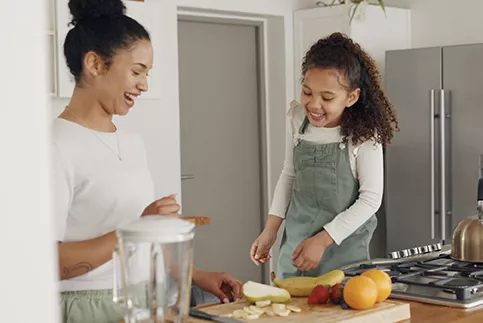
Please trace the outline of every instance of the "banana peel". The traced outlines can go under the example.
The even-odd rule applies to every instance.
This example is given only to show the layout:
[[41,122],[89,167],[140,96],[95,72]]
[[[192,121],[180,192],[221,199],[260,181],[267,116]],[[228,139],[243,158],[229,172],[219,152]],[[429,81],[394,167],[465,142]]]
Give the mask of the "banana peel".
[[277,279],[274,272],[271,273],[271,279],[274,284],[278,287],[287,290],[289,294],[293,297],[308,297],[311,293],[314,287],[318,285],[323,285],[334,286],[334,285],[342,282],[345,277],[344,271],[339,270],[334,270],[318,277],[296,277],[288,278],[281,280]]

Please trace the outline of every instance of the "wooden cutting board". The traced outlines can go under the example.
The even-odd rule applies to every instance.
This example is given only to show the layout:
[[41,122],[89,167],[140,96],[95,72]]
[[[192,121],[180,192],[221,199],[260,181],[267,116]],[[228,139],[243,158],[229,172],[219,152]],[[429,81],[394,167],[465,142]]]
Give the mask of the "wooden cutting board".
[[[303,322],[312,323],[332,323],[336,322],[353,323],[390,323],[399,322],[410,318],[410,304],[390,300],[377,304],[371,309],[361,311],[349,309],[344,311],[340,306],[331,304],[319,305],[307,305],[307,298],[295,298],[287,304],[296,305],[303,310],[299,313],[292,312],[288,317],[282,317],[278,316],[274,317],[262,316],[258,319],[247,322],[274,323],[299,323]],[[198,307],[198,309],[211,314],[218,315],[222,315],[230,313],[237,309],[242,309],[250,304],[245,301],[240,301],[235,303]],[[202,323],[207,321],[191,318],[188,323]]]
[[210,217],[204,216],[198,216],[186,215],[184,214],[179,216],[180,219],[185,220],[191,222],[197,226],[202,226],[209,225],[210,223]]

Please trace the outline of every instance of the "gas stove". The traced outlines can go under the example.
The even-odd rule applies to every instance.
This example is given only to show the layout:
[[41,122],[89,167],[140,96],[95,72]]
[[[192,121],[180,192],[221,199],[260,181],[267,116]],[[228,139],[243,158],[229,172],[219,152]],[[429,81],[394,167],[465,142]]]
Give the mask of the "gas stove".
[[356,264],[342,268],[348,278],[358,275],[369,269],[374,268],[387,272],[391,278],[393,283],[391,298],[408,300],[440,305],[470,309],[483,306],[483,263],[472,263],[453,260],[450,256],[452,246],[443,246],[439,245],[434,245],[414,248],[396,252],[390,254],[390,259],[375,259],[367,262]]

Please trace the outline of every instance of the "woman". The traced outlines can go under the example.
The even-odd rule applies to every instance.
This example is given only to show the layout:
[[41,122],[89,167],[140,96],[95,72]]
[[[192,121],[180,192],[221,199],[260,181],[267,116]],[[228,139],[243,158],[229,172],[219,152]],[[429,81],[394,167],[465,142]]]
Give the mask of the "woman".
[[316,42],[308,51],[302,64],[302,83],[301,104],[293,102],[287,115],[288,131],[284,168],[278,182],[269,216],[264,230],[252,245],[250,253],[252,261],[258,265],[270,259],[269,253],[281,224],[285,219],[285,229],[282,241],[277,275],[281,278],[300,276],[318,276],[348,264],[369,259],[369,244],[377,224],[375,213],[381,205],[383,190],[383,160],[382,147],[389,144],[398,125],[394,109],[382,90],[379,72],[373,59],[348,37],[340,33],[335,33]]
[[[120,224],[142,216],[155,214],[176,216],[180,208],[173,195],[154,201],[153,184],[148,167],[143,143],[140,136],[119,131],[112,121],[113,115],[126,115],[134,105],[136,98],[148,89],[147,76],[153,61],[153,51],[148,32],[136,21],[124,14],[125,8],[121,0],[69,0],[69,7],[73,17],[71,29],[65,38],[64,51],[67,64],[76,82],[72,97],[67,107],[53,122],[53,149],[55,196],[55,216],[57,231],[61,299],[64,322],[117,322],[123,319],[123,312],[112,303],[112,273],[111,256],[116,243],[115,229]],[[225,273],[207,272],[193,268],[193,283],[203,290],[214,295],[226,303],[228,299],[241,297],[241,282]]]

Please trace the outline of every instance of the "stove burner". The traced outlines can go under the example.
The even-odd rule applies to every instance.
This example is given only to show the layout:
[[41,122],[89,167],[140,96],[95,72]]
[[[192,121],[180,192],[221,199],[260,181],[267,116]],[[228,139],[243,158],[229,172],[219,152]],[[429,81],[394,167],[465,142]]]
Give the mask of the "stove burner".
[[346,276],[356,276],[361,274],[372,267],[386,272],[391,278],[393,284],[407,286],[406,289],[421,288],[434,291],[434,293],[442,292],[447,294],[451,294],[455,301],[467,302],[481,294],[483,291],[483,269],[481,264],[468,263],[456,261],[451,259],[450,255],[439,255],[432,258],[418,261],[403,261],[395,263],[381,264],[363,264],[357,267],[345,270]]
[[464,262],[460,261],[455,261],[454,266],[457,267],[473,268],[478,269],[483,269],[483,264],[481,263]]
[[391,296],[393,298],[416,301],[439,305],[463,308],[483,307],[483,263],[465,262],[451,258],[451,245],[446,245],[442,251],[438,245],[432,250],[427,246],[409,249],[394,253],[389,261],[379,261],[375,260],[367,263],[351,266],[344,270],[347,278],[359,275],[371,268],[376,268],[385,272],[390,276],[393,284]]
[[480,285],[482,284],[482,282],[478,280],[469,278],[455,278],[449,280],[442,284],[441,283],[442,286],[453,287],[465,288]]

